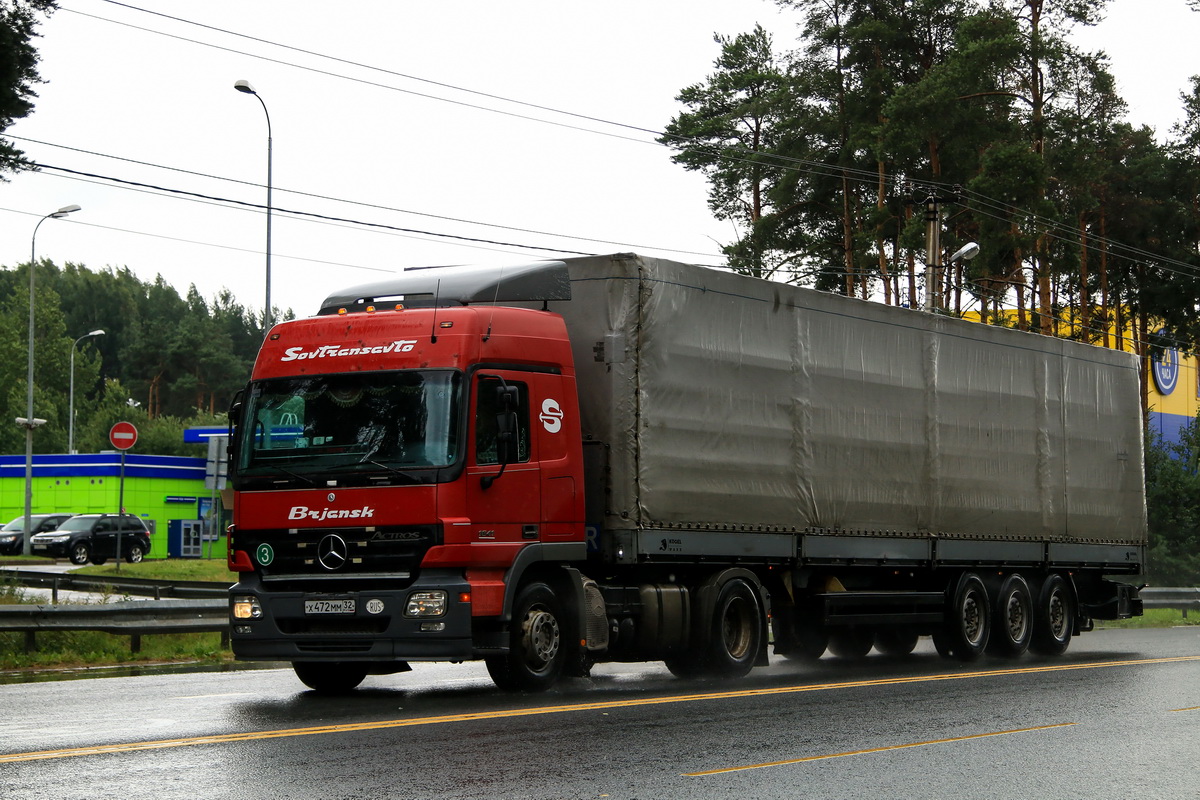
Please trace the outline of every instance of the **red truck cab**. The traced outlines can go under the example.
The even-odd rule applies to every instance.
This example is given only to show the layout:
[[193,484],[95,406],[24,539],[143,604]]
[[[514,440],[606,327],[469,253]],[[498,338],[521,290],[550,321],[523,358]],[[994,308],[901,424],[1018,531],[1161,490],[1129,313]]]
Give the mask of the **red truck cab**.
[[579,408],[570,346],[561,316],[538,308],[470,304],[438,285],[432,292],[379,299],[378,292],[331,300],[317,317],[277,324],[256,359],[251,382],[232,413],[231,472],[235,492],[228,561],[241,578],[232,591],[233,649],[239,659],[293,661],[302,681],[325,689],[356,685],[365,674],[404,670],[410,660],[466,660],[506,651],[506,622],[511,616],[519,577],[540,562],[581,562],[586,556]]

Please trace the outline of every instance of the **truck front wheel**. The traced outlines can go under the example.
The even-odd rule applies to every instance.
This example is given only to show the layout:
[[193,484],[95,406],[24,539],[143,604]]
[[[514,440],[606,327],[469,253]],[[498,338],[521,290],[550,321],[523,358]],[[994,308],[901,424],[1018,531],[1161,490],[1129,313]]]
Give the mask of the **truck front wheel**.
[[346,693],[357,687],[367,675],[366,665],[349,662],[293,662],[293,669],[300,681],[319,694],[333,695]]
[[566,651],[562,637],[562,623],[564,619],[561,603],[550,586],[540,582],[529,584],[519,592],[513,610],[509,648],[507,655],[489,657],[485,661],[489,674],[499,688],[509,691],[543,691],[549,689],[558,679],[563,669]]

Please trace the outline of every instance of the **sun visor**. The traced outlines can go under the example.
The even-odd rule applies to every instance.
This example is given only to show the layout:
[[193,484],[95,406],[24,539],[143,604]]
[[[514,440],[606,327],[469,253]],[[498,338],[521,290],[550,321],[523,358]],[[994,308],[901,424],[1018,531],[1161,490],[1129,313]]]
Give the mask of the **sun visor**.
[[480,304],[500,304],[571,299],[571,284],[566,264],[561,261],[546,261],[512,266],[454,266],[408,269],[388,279],[353,287],[330,294],[322,304],[319,314],[335,314],[341,309],[348,311],[363,311],[367,306],[400,303],[407,307],[423,307]]

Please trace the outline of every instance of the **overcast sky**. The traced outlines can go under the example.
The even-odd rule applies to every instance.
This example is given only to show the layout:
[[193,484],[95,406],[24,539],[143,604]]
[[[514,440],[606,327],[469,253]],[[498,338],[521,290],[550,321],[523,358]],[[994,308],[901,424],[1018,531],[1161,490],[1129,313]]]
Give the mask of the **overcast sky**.
[[[260,310],[264,299],[265,213],[223,201],[265,205],[268,124],[257,98],[234,91],[235,80],[250,80],[269,110],[273,139],[272,301],[305,317],[332,291],[414,265],[519,262],[562,254],[634,251],[700,263],[719,264],[718,245],[733,238],[732,229],[707,213],[705,181],[675,165],[653,138],[679,110],[678,90],[707,76],[719,51],[713,33],[735,35],[763,23],[781,51],[795,46],[797,16],[766,0],[473,0],[364,0],[335,4],[305,0],[208,0],[201,2],[61,0],[61,9],[39,28],[42,84],[34,113],[9,129],[19,147],[38,163],[65,169],[18,174],[0,185],[0,265],[27,262],[37,219],[64,205],[80,204],[82,212],[40,226],[36,255],[93,269],[126,266],[145,281],[160,273],[183,294],[193,282],[205,299],[228,287],[240,302]],[[1133,123],[1151,125],[1164,137],[1180,114],[1179,95],[1200,67],[1194,56],[1200,20],[1181,0],[1115,0],[1103,25],[1078,35],[1077,42],[1109,53]]]

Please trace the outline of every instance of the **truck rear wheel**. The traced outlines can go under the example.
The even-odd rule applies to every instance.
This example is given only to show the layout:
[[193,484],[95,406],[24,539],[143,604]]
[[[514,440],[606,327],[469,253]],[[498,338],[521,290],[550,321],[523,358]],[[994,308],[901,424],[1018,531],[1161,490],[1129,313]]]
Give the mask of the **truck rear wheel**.
[[829,645],[829,632],[822,627],[809,623],[797,623],[793,628],[792,642],[789,648],[784,654],[786,658],[804,661],[814,661],[820,658],[826,651]]
[[933,638],[939,655],[966,661],[976,660],[982,655],[988,643],[992,617],[990,605],[985,585],[976,574],[967,572],[961,575],[955,588],[943,627]]
[[329,695],[343,694],[349,692],[358,686],[367,675],[367,665],[350,662],[293,662],[293,670],[301,682],[318,693]]
[[1050,574],[1043,582],[1033,609],[1033,628],[1030,648],[1033,652],[1044,655],[1061,655],[1067,650],[1073,633],[1074,615],[1074,599],[1069,584],[1060,574]]
[[762,617],[756,592],[747,582],[739,578],[728,580],[721,588],[714,605],[709,645],[706,660],[709,673],[719,677],[733,678],[745,676],[753,667],[762,644]]
[[920,637],[916,631],[906,628],[886,628],[876,632],[874,642],[875,649],[884,655],[896,657],[909,655],[914,651]]
[[566,651],[562,637],[562,623],[564,619],[561,603],[551,588],[546,583],[530,583],[519,592],[513,610],[509,648],[507,655],[489,657],[485,661],[489,674],[499,688],[509,691],[545,691],[557,681],[563,670]]
[[1021,656],[1029,647],[1033,631],[1033,600],[1031,591],[1025,579],[1020,574],[1010,574],[1004,578],[997,593],[995,603],[994,624],[989,641],[988,650],[1002,656],[1013,657]]
[[829,633],[828,649],[834,656],[844,659],[864,659],[870,652],[875,642],[875,634],[873,630],[864,628],[835,629]]

